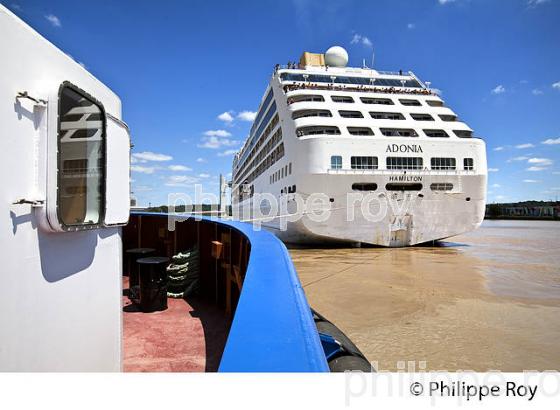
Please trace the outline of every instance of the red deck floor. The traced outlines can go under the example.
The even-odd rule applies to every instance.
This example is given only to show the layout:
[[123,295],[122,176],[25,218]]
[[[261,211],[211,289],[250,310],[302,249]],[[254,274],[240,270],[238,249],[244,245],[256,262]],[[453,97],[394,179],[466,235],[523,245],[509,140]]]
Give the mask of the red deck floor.
[[[164,311],[151,313],[143,313],[136,310],[127,297],[123,297],[124,357],[124,372],[193,372],[216,371],[227,339],[228,323],[222,310],[194,298],[188,300],[168,298],[168,309]],[[128,289],[128,278],[124,277],[123,289]]]

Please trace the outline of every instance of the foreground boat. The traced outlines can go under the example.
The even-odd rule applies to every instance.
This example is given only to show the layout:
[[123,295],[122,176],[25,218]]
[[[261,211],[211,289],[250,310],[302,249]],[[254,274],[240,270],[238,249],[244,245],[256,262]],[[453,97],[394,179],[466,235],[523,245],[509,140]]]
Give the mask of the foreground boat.
[[[114,371],[127,370],[307,371],[356,369],[356,359],[348,361],[344,357],[359,358],[360,369],[371,367],[348,341],[326,331],[320,333],[285,246],[270,233],[254,231],[249,224],[213,219],[161,214],[130,214],[130,138],[127,125],[122,121],[120,99],[104,84],[0,5],[0,53],[5,57],[0,68],[1,130],[0,171],[3,176],[0,209],[5,217],[0,222],[0,241],[3,259],[0,281],[0,371]],[[142,262],[130,258],[130,250],[148,247],[155,257],[143,262],[165,262],[170,258],[196,248],[199,273],[197,300],[186,298],[174,300],[168,314],[165,281],[151,283],[140,275],[140,309],[129,309],[128,296],[123,319],[123,290],[134,300],[135,287],[123,286],[123,274],[132,275]],[[206,326],[210,317],[221,329],[222,344],[212,339],[218,332],[191,332],[193,321]],[[191,344],[194,348],[182,350],[183,356],[170,355],[169,345]],[[160,302],[149,314],[142,304],[145,295]],[[124,344],[131,362],[123,361],[123,329],[128,338]],[[161,334],[155,334],[149,324],[165,325]]]

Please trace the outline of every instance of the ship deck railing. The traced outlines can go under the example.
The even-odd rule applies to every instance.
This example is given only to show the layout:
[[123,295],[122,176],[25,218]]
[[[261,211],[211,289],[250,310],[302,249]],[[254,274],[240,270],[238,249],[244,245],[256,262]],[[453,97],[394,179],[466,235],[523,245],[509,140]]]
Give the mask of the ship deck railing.
[[[284,92],[288,95],[290,92],[302,90],[335,91],[349,92],[367,92],[385,94],[427,95],[440,97],[435,91],[424,88],[397,87],[391,86],[380,86],[358,85],[343,85],[330,83],[326,83],[329,85],[320,85],[319,83],[303,82],[296,82],[288,81],[283,86]],[[294,102],[288,102],[289,105]]]
[[476,170],[442,170],[420,169],[391,169],[393,170],[385,169],[327,169],[327,174],[340,174],[363,175],[401,175],[403,174],[420,176],[425,175],[449,175],[453,176],[468,175],[476,175]]

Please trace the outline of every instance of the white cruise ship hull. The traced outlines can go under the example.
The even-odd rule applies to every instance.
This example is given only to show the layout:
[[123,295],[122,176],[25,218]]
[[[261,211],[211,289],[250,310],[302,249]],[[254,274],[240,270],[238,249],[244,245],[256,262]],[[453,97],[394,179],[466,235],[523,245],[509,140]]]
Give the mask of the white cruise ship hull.
[[[358,198],[353,204],[348,202],[347,195],[356,194],[345,189],[360,178],[355,175],[319,175],[307,175],[300,179],[300,185],[317,188],[335,200],[331,204],[329,218],[319,222],[306,215],[294,222],[287,221],[283,230],[281,218],[262,223],[264,227],[270,230],[286,243],[303,244],[342,243],[357,243],[391,247],[402,247],[440,240],[474,230],[480,225],[484,217],[485,205],[486,176],[482,175],[465,175],[452,177],[439,175],[425,175],[421,176],[424,185],[429,187],[433,182],[454,181],[455,189],[450,192],[410,191],[387,191],[381,190],[371,193],[370,205],[364,213]],[[368,181],[377,180],[379,187],[389,183],[390,175],[379,175],[374,178],[359,176]],[[293,203],[288,193],[288,210],[294,211]]]

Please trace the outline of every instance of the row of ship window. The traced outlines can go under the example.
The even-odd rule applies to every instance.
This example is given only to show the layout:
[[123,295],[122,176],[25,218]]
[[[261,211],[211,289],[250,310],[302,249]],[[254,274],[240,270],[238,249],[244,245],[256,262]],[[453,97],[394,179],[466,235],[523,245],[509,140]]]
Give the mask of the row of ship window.
[[[297,110],[292,113],[292,119],[296,120],[296,119],[312,117],[325,117],[330,118],[334,116],[330,110],[306,109],[304,110]],[[407,119],[402,113],[396,112],[369,112],[370,117],[374,119],[403,120]],[[340,110],[339,109],[338,114],[341,118],[364,118],[362,111]],[[434,117],[430,114],[426,113],[409,113],[410,117],[414,120],[419,121],[435,121]],[[442,121],[449,122],[453,122],[458,121],[458,117],[454,115],[444,114],[437,115]]]
[[[424,170],[423,157],[386,157],[386,168],[389,170]],[[378,169],[378,157],[372,156],[351,156],[351,169],[361,170],[372,169]],[[431,159],[431,170],[457,170],[456,158],[435,157]],[[331,158],[331,169],[342,169],[342,156],[334,154]],[[474,158],[463,158],[463,170],[470,171],[474,170]]]
[[[388,191],[418,191],[422,190],[423,186],[421,183],[388,183],[384,188]],[[357,191],[367,191],[369,192],[376,191],[378,187],[377,183],[361,182],[352,184],[352,190]],[[453,183],[432,183],[429,188],[433,191],[449,191],[453,190]]]
[[[302,94],[289,97],[288,100],[288,104],[292,104],[298,102],[325,102],[325,98],[321,95]],[[383,97],[360,97],[360,101],[365,104],[380,105],[395,105],[394,99]],[[354,103],[355,101],[352,96],[334,95],[330,97],[333,102],[342,103]],[[399,103],[404,106],[422,106],[423,104],[420,100],[412,99],[398,99]],[[428,106],[435,107],[444,107],[443,101],[439,100],[426,100],[425,102]]]
[[[278,116],[276,115],[266,129],[263,135],[259,139],[251,151],[242,164],[241,163],[235,172],[235,178],[238,180],[243,180],[254,166],[260,163],[265,156],[282,140],[282,129],[279,127],[269,139],[268,136],[275,127],[278,122]],[[265,141],[264,147],[262,147]]]
[[[341,135],[340,127],[334,126],[304,126],[296,128],[296,135],[300,137],[316,135]],[[385,136],[392,137],[418,137],[419,135],[414,129],[402,128],[380,128],[381,133]],[[349,134],[361,136],[371,136],[375,135],[372,129],[368,127],[347,127]],[[423,133],[428,137],[435,138],[449,138],[449,134],[445,130],[439,129],[422,129]],[[453,130],[453,133],[460,138],[472,138],[472,131],[468,130]]]
[[292,164],[290,161],[290,163],[279,169],[269,176],[269,183],[272,184],[278,181],[287,176],[292,174]]

